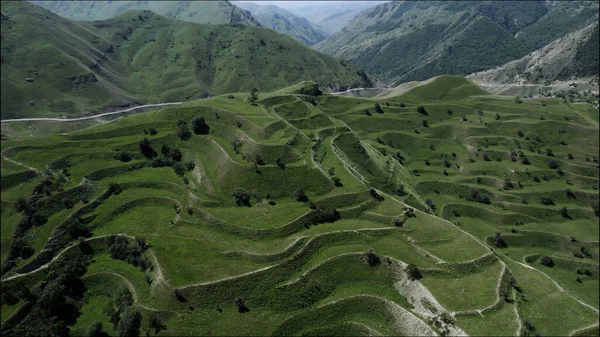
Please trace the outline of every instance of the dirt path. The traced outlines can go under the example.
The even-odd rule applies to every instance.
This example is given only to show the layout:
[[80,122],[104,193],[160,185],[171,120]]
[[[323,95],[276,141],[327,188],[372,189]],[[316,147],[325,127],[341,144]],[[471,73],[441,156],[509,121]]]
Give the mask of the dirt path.
[[[20,162],[14,160],[4,155],[4,153],[2,153],[2,157],[3,159],[12,163],[19,166],[24,167],[29,170],[32,170],[38,174],[42,173],[37,169]],[[3,152],[7,150],[11,148],[9,148],[7,149],[6,148]]]
[[179,316],[183,316],[181,314],[175,311],[170,310],[166,309],[158,309],[150,307],[140,303],[135,286],[125,277],[117,273],[113,272],[95,272],[97,273],[86,274],[81,278],[84,279],[96,275],[103,275],[101,274],[111,275],[115,276],[119,278],[126,284],[127,288],[131,291],[134,303],[136,305],[146,310],[156,312],[170,312],[174,313]]

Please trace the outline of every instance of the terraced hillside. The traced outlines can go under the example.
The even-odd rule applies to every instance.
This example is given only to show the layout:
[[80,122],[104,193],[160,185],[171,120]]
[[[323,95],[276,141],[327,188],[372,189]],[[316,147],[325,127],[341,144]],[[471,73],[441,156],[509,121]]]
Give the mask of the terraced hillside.
[[598,110],[586,104],[566,104],[556,99],[514,101],[506,97],[492,96],[462,77],[443,76],[370,99],[321,94],[311,81],[272,92],[232,93],[111,120],[104,119],[81,122],[2,122],[1,218],[2,222],[2,334],[9,336],[55,334],[168,335],[598,335],[598,135]]

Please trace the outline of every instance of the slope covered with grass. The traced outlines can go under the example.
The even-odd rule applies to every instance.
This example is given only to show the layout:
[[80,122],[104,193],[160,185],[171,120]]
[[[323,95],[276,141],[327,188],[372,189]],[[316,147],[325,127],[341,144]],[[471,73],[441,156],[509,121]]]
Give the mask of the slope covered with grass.
[[[2,335],[35,336],[46,333],[81,335],[93,330],[132,335],[306,335],[340,333],[352,335],[567,335],[592,332],[598,327],[598,138],[597,109],[567,104],[558,99],[516,101],[487,93],[462,77],[442,76],[370,99],[338,96],[312,90],[315,82],[303,82],[274,91],[257,93],[255,104],[248,93],[227,94],[142,113],[98,119],[93,125],[74,122],[2,122],[1,218],[2,222]],[[59,130],[48,125],[65,123]],[[44,136],[30,132],[43,129]]]

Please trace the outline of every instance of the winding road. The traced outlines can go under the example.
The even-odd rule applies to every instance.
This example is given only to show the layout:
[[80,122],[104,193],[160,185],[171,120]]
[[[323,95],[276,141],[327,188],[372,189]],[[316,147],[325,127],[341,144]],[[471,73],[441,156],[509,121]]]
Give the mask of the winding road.
[[138,109],[153,107],[156,107],[181,104],[184,102],[173,102],[169,103],[148,104],[117,111],[98,114],[90,116],[75,118],[28,118],[12,119],[0,120],[1,123],[15,122],[34,121],[50,121],[67,122],[71,122],[92,119],[100,117],[118,114],[132,111]]

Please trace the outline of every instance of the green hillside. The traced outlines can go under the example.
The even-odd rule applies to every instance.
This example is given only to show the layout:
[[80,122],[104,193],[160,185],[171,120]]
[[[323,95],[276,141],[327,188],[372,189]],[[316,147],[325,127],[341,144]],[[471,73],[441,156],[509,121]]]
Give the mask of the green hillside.
[[419,81],[443,74],[464,75],[493,68],[524,56],[528,53],[543,46],[560,37],[589,25],[598,19],[598,4],[593,2],[544,2],[528,1],[424,2],[408,1],[404,2],[389,2],[364,11],[350,22],[349,26],[314,46],[319,50],[334,56],[343,58],[362,67],[370,74],[390,84],[397,84],[415,80]]
[[[71,335],[174,336],[190,335],[311,336],[319,335],[472,336],[597,335],[599,299],[599,144],[598,109],[586,104],[571,104],[555,98],[518,100],[489,94],[468,80],[457,76],[440,76],[421,83],[411,83],[371,99],[319,93],[314,82],[301,82],[274,90],[256,92],[254,105],[248,92],[226,94],[141,113],[71,122],[2,122],[1,164],[1,332],[3,336]],[[130,17],[122,17],[132,28],[128,43],[113,46],[123,58],[130,42],[145,39]],[[100,29],[100,35],[108,39],[123,32],[114,20],[111,26]],[[149,14],[144,23],[160,19]]]
[[247,92],[254,87],[263,90],[271,90],[304,80],[318,81],[323,89],[371,86],[366,75],[356,67],[308,48],[296,40],[267,29],[242,25],[199,25],[163,17],[148,11],[129,11],[113,19],[93,22],[77,22],[66,20],[46,10],[24,2],[7,2],[2,5],[2,119],[33,116],[74,115],[101,110],[107,107],[135,102],[146,103],[181,101],[228,92]]
[[263,27],[271,29],[283,34],[293,37],[308,45],[312,45],[326,38],[327,34],[320,29],[305,18],[296,15],[282,8],[272,5],[257,5],[253,3],[239,2],[237,6],[250,11],[253,17],[257,19]]
[[32,3],[50,10],[64,17],[76,20],[91,21],[111,19],[129,10],[149,10],[167,17],[202,24],[242,24],[256,26],[261,26],[249,13],[233,5],[228,1],[29,1]]

